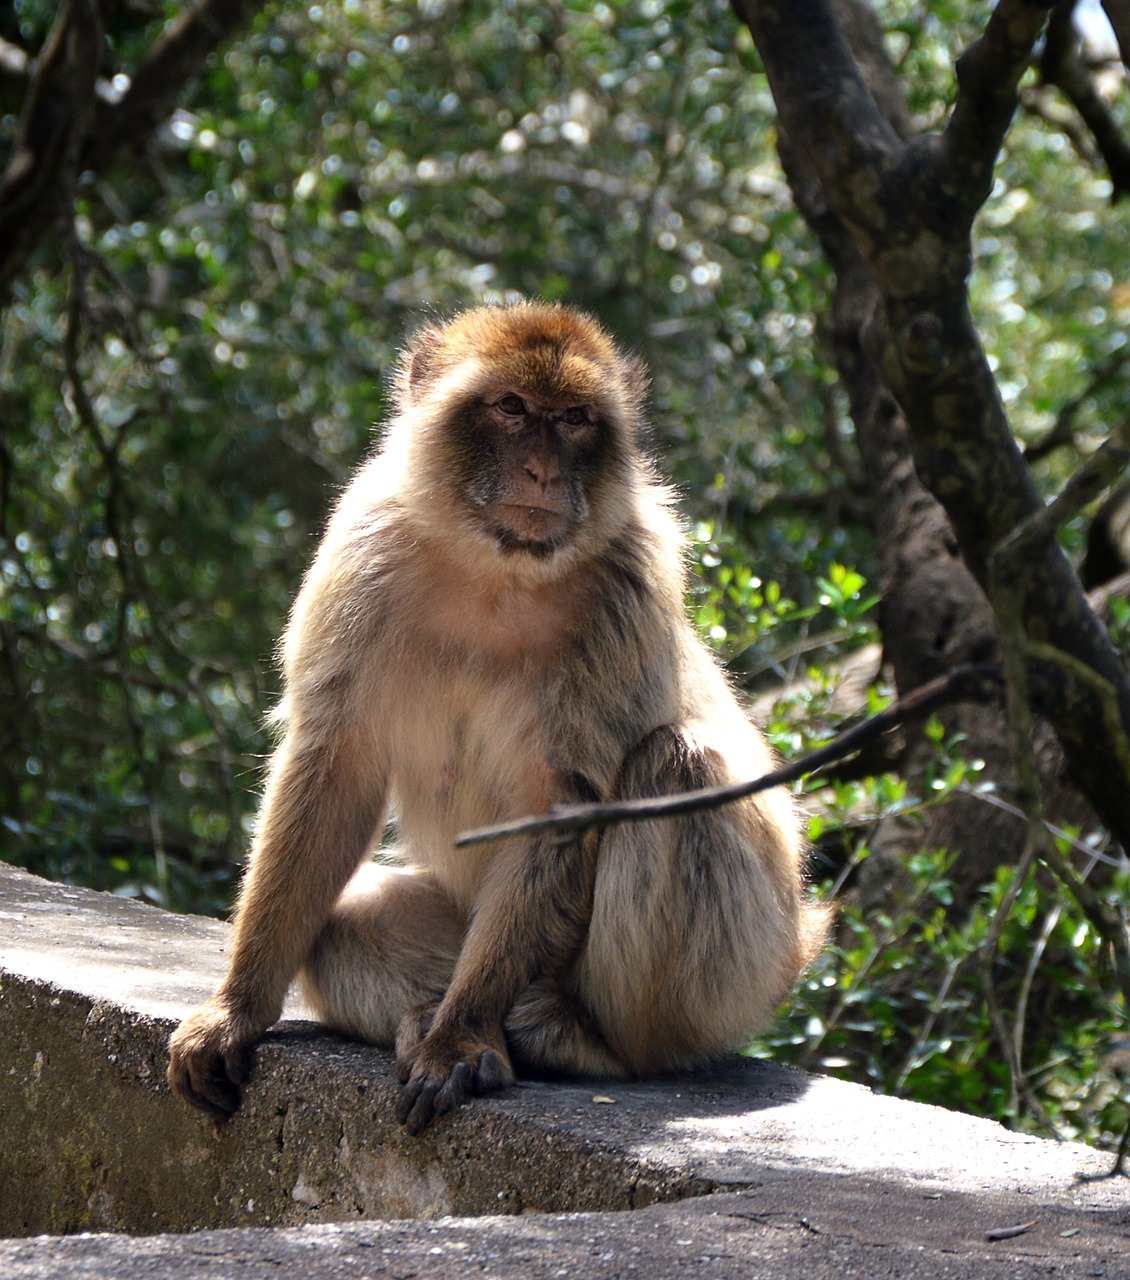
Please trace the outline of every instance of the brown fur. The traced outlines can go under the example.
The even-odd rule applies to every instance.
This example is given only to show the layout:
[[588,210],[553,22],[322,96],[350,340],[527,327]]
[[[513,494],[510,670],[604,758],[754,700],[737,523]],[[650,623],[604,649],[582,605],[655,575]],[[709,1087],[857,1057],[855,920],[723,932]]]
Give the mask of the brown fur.
[[[238,913],[231,969],[217,994],[173,1034],[169,1080],[187,1100],[223,1119],[236,1109],[255,1041],[276,1018],[295,973],[322,1019],[349,1034],[397,1049],[404,1121],[413,1132],[469,1095],[513,1081],[515,1069],[617,1076],[681,1067],[740,1044],[765,1024],[823,937],[826,913],[804,901],[796,823],[789,797],[778,791],[690,818],[615,828],[564,845],[547,836],[455,851],[456,832],[580,798],[651,795],[757,776],[772,766],[769,752],[685,618],[682,537],[667,494],[641,449],[643,374],[590,318],[564,308],[525,304],[474,310],[417,335],[398,369],[398,407],[383,444],[345,491],[297,600],[282,646],[287,689],[278,715],[286,733],[274,759]],[[399,869],[363,864],[390,811],[400,827]]]

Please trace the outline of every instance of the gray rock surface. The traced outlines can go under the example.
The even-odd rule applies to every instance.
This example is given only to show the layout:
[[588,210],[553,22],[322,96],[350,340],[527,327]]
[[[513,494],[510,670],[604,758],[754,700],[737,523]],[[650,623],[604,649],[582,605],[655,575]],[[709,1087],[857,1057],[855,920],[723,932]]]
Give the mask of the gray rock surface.
[[[1099,1178],[1111,1156],[1009,1132],[994,1123],[871,1094],[867,1089],[781,1066],[737,1059],[693,1076],[631,1085],[530,1083],[473,1104],[412,1140],[396,1126],[390,1055],[320,1032],[296,1004],[260,1050],[257,1072],[238,1118],[220,1130],[172,1098],[164,1081],[165,1041],[175,1021],[212,990],[224,967],[227,925],[163,913],[130,901],[53,885],[0,866],[0,1236],[0,1276],[150,1277],[370,1276],[699,1276],[912,1277],[1079,1276],[1130,1277],[1130,1180]],[[1032,1223],[1018,1236],[990,1241],[986,1231]]]

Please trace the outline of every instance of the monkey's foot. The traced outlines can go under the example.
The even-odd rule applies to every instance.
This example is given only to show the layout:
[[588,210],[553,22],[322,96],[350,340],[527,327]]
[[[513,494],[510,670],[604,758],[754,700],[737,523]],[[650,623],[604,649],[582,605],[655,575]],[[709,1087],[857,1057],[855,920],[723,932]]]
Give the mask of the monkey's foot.
[[513,1084],[516,1078],[500,1033],[496,1041],[488,1041],[457,1028],[429,1033],[399,1064],[398,1073],[404,1085],[398,1108],[398,1119],[414,1137],[436,1117],[450,1112],[471,1097]]

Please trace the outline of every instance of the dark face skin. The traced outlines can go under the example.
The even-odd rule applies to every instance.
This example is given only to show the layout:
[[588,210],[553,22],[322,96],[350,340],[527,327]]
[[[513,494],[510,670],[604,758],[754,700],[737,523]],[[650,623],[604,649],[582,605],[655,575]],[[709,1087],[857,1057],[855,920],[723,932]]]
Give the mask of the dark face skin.
[[602,429],[593,405],[551,403],[522,390],[502,388],[472,409],[474,428],[474,455],[466,490],[471,505],[504,551],[549,556],[567,541],[588,514],[587,483],[596,470],[602,450]]

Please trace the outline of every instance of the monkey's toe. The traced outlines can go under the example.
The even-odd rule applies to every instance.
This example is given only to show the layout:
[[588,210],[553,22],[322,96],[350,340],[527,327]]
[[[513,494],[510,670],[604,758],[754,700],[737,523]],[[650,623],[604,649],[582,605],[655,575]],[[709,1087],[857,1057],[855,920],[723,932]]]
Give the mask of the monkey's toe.
[[480,1057],[474,1075],[475,1093],[485,1093],[506,1087],[514,1083],[516,1078],[513,1070],[501,1055],[492,1050],[486,1050]]
[[474,1092],[475,1076],[468,1062],[456,1062],[444,1079],[424,1072],[408,1081],[398,1105],[398,1119],[414,1137],[435,1118],[447,1114],[462,1105]]
[[436,1115],[444,1115],[464,1103],[471,1094],[473,1081],[471,1068],[467,1063],[461,1062],[456,1064],[434,1099],[433,1107]]
[[440,1088],[439,1084],[432,1081],[426,1076],[420,1076],[408,1082],[399,1101],[397,1112],[398,1120],[411,1136],[415,1136],[435,1117],[434,1100]]
[[234,1087],[237,1099],[239,1095],[240,1087],[248,1082],[253,1071],[254,1051],[250,1048],[238,1047],[226,1051],[222,1060],[222,1064],[227,1081]]

